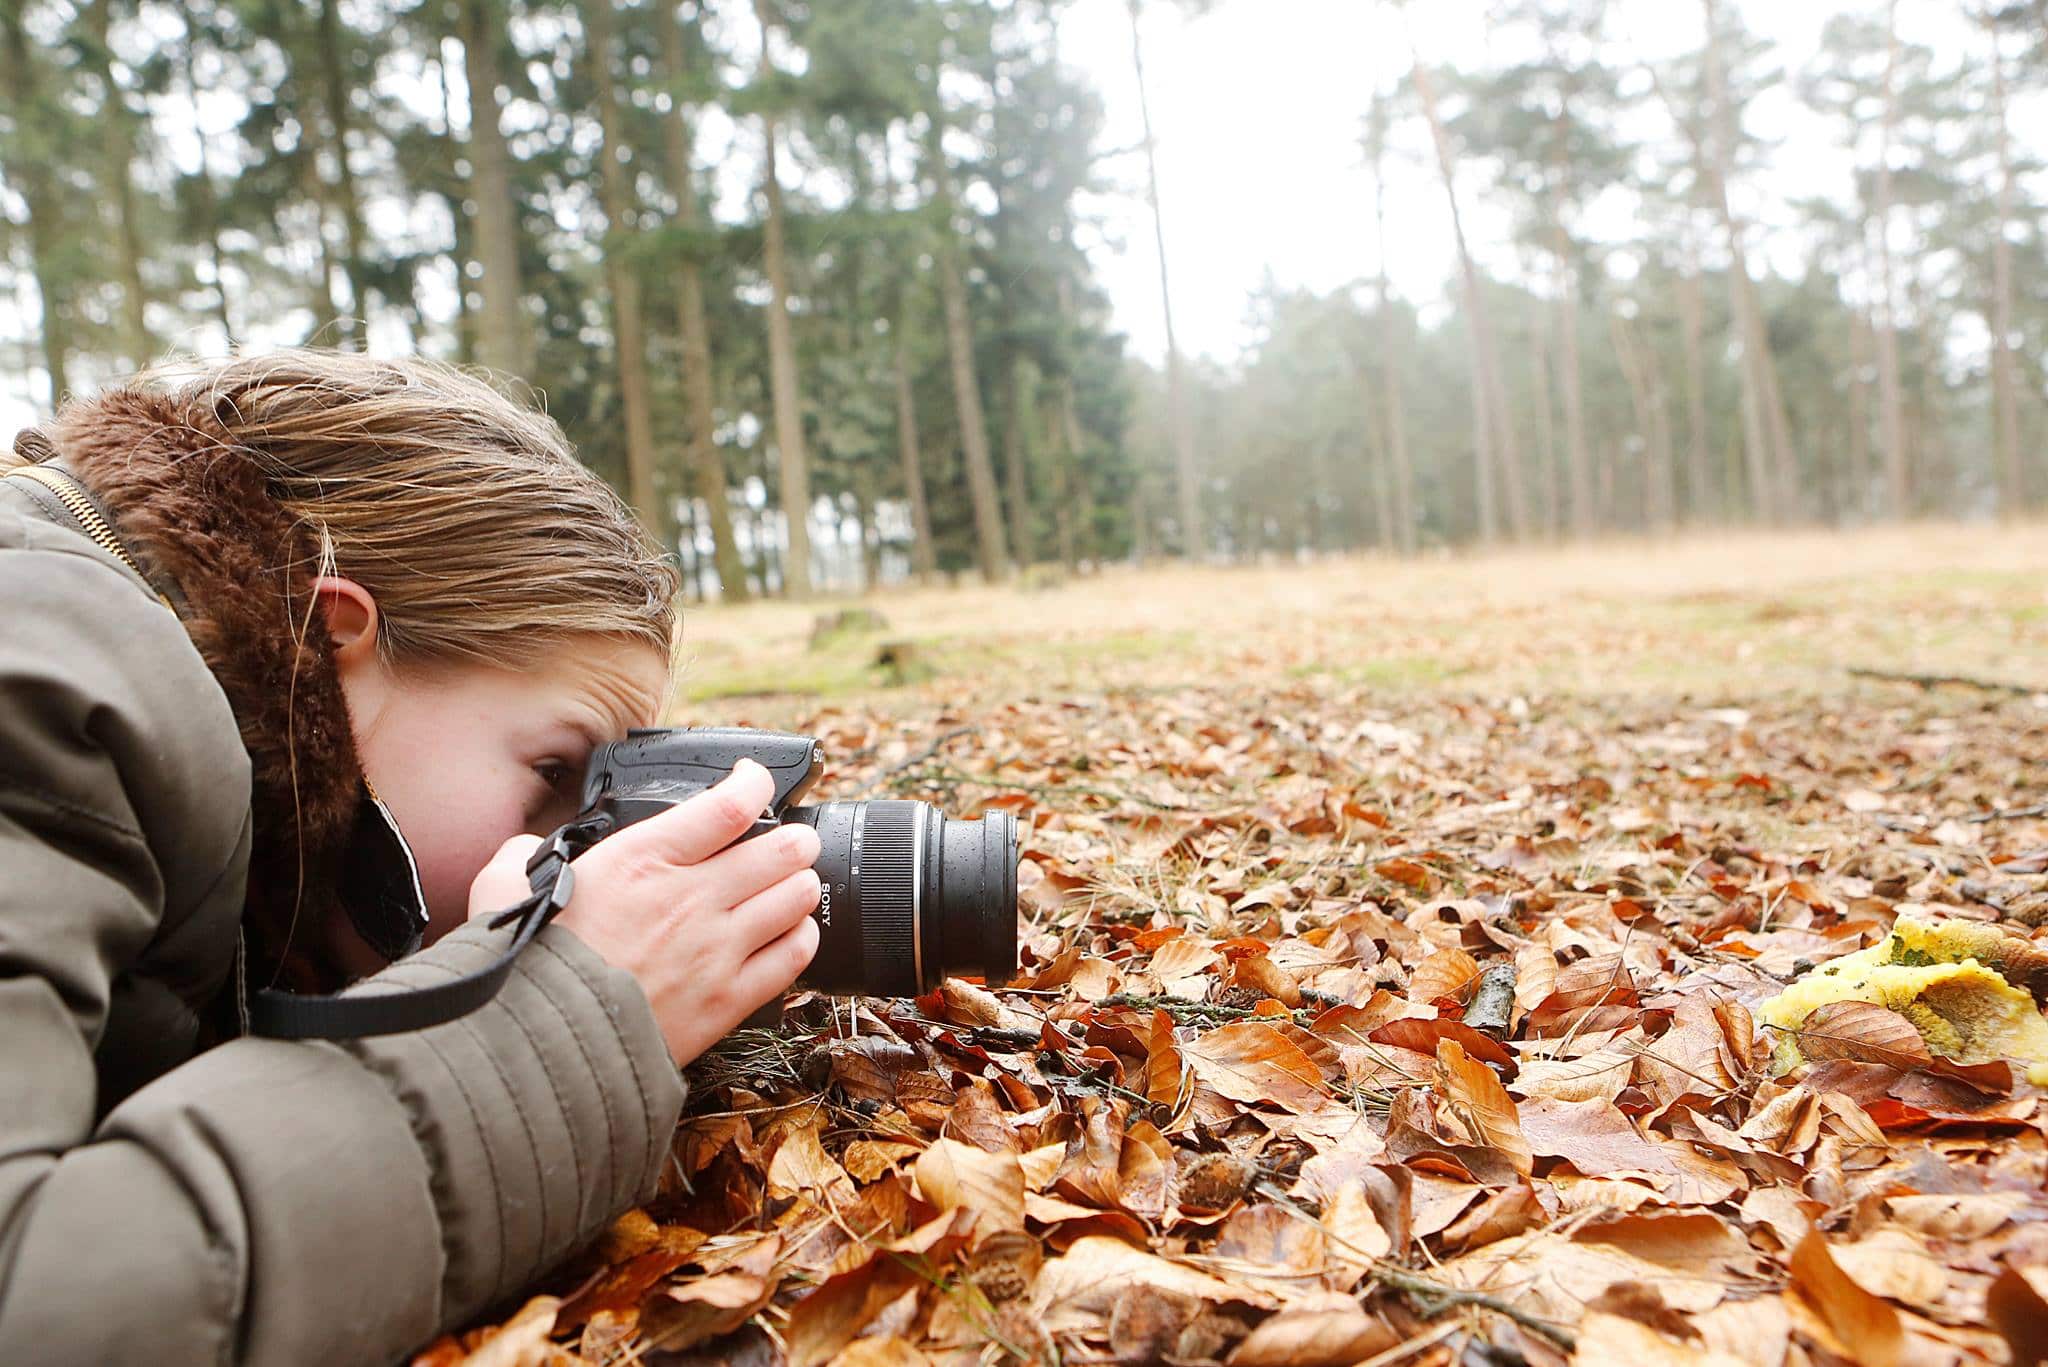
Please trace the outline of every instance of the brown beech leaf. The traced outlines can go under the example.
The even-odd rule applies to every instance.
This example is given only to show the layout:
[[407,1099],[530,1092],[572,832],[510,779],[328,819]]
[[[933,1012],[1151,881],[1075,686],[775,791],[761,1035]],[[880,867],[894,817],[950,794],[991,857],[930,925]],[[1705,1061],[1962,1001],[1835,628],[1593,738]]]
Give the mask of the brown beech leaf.
[[1853,1000],[1826,1003],[1808,1014],[1795,1031],[1801,1052],[1814,1061],[1845,1059],[1909,1069],[1930,1064],[1933,1060],[1920,1033],[1904,1016],[1878,1005]]
[[719,1271],[686,1280],[649,1299],[641,1311],[642,1331],[665,1345],[680,1350],[733,1330],[746,1322],[773,1297],[777,1283],[773,1272],[781,1252],[781,1238],[775,1235],[759,1241]]
[[1224,1096],[1243,1103],[1267,1101],[1297,1112],[1318,1110],[1328,1102],[1321,1069],[1296,1045],[1271,1025],[1250,1021],[1239,1021],[1209,1032],[1181,1047],[1181,1053],[1202,1081]]
[[1750,1360],[1714,1349],[1701,1347],[1666,1334],[1633,1318],[1598,1311],[1588,1314],[1577,1327],[1571,1367],[1746,1367]]
[[1506,1157],[1515,1170],[1526,1177],[1533,1171],[1533,1152],[1524,1138],[1515,1106],[1498,1077],[1486,1065],[1470,1057],[1456,1040],[1444,1039],[1438,1045],[1436,1055],[1439,1067],[1436,1088],[1452,1117],[1461,1124],[1474,1143],[1494,1149]]
[[1088,1096],[1080,1098],[1080,1127],[1070,1140],[1062,1165],[1052,1182],[1054,1192],[1084,1205],[1105,1209],[1118,1205],[1121,1194],[1119,1170],[1124,1142],[1124,1103],[1100,1097]]
[[1411,1017],[1389,1021],[1373,1030],[1367,1037],[1371,1041],[1434,1057],[1439,1043],[1447,1039],[1457,1042],[1469,1056],[1505,1068],[1507,1079],[1513,1080],[1519,1070],[1515,1059],[1500,1042],[1458,1021],[1441,1019],[1427,1020]]
[[1141,1250],[1118,1238],[1089,1234],[1075,1241],[1061,1256],[1046,1261],[1033,1286],[1032,1303],[1049,1333],[1075,1328],[1094,1329],[1120,1297],[1131,1288],[1189,1297],[1197,1301],[1238,1303],[1270,1309],[1278,1302],[1269,1291],[1212,1275]]
[[1436,876],[1426,867],[1416,861],[1396,858],[1383,861],[1375,866],[1375,872],[1382,877],[1406,887],[1413,891],[1426,894],[1436,885]]
[[1810,1231],[1790,1255],[1791,1282],[1862,1367],[1897,1367],[1903,1360],[1907,1342],[1897,1309],[1852,1280],[1837,1264],[1818,1230]]
[[1448,948],[1432,953],[1415,965],[1409,980],[1408,997],[1411,1002],[1425,1005],[1441,998],[1453,998],[1461,1001],[1481,976],[1481,967],[1471,955],[1459,948]]
[[2031,1367],[2048,1361],[2048,1265],[2027,1267],[2007,1266],[1993,1282],[1987,1292],[1987,1315],[1992,1325],[2008,1342],[2016,1367]]
[[1384,1351],[1400,1341],[1400,1337],[1382,1321],[1355,1307],[1349,1309],[1282,1311],[1265,1320],[1234,1348],[1225,1360],[1227,1367],[1343,1367]]
[[963,1142],[939,1137],[919,1157],[912,1171],[920,1196],[942,1212],[963,1207],[972,1213],[977,1229],[984,1234],[993,1230],[1022,1228],[1024,1213],[1024,1174],[1017,1153],[990,1153]]
[[816,1367],[837,1355],[885,1307],[923,1280],[910,1264],[898,1258],[875,1257],[851,1271],[828,1279],[792,1306],[785,1336],[789,1367]]

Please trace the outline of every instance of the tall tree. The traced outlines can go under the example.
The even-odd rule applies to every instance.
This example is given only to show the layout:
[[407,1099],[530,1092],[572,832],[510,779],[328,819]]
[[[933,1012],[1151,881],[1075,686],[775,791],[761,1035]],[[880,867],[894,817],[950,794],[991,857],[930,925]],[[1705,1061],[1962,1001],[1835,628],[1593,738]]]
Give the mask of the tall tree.
[[21,4],[0,4],[0,94],[14,127],[6,161],[17,179],[28,217],[28,244],[41,315],[39,329],[50,407],[54,410],[69,390],[72,326],[69,284],[75,268],[67,259],[70,234],[57,175],[63,137],[59,103],[47,88],[42,69],[42,58],[29,41]]
[[[731,517],[723,459],[715,443],[716,413],[711,345],[699,242],[687,240],[675,263],[677,325],[681,348],[686,463],[695,497],[705,504],[712,534],[715,564],[722,598],[740,602],[748,597],[747,582]],[[698,234],[701,222],[693,154],[694,134],[687,115],[685,95],[690,73],[686,52],[683,7],[678,5],[675,12],[657,16],[661,52],[672,105],[662,128],[670,189],[676,203],[674,224],[683,234]]]
[[1133,65],[1143,130],[1143,145],[1147,177],[1147,201],[1151,212],[1160,277],[1162,318],[1165,330],[1168,395],[1178,494],[1183,556],[1195,560],[1204,554],[1199,478],[1192,420],[1189,415],[1181,359],[1173,320],[1169,271],[1154,138],[1144,68],[1141,23],[1142,0],[1127,0],[1131,28]]
[[130,166],[134,158],[137,121],[116,71],[116,56],[110,43],[114,0],[90,0],[84,17],[89,43],[89,64],[102,87],[98,117],[102,164],[101,180],[111,222],[115,267],[121,290],[120,337],[123,357],[134,367],[148,362],[153,346],[147,320],[148,290],[143,277],[143,253],[138,200]]
[[510,156],[502,130],[500,43],[505,40],[498,23],[501,7],[490,0],[458,0],[469,114],[467,143],[471,195],[475,205],[473,230],[482,306],[476,349],[484,365],[515,374],[528,374],[531,365],[529,335],[521,300],[517,207],[510,177]]
[[1897,114],[1898,43],[1895,0],[1888,0],[1885,23],[1885,53],[1881,93],[1881,134],[1876,175],[1876,192],[1872,212],[1878,260],[1878,303],[1875,333],[1878,366],[1880,429],[1885,470],[1888,511],[1893,518],[1903,518],[1910,510],[1911,496],[1896,329],[1897,291],[1894,280],[1892,243],[1893,201],[1892,150]]
[[655,484],[655,452],[640,281],[628,263],[627,247],[633,231],[632,205],[635,194],[623,160],[629,155],[613,75],[614,23],[613,0],[582,0],[587,60],[602,136],[597,152],[605,236],[603,256],[606,285],[612,297],[613,337],[625,425],[629,498],[648,528],[667,528],[671,520],[659,506]]
[[1416,514],[1414,503],[1414,480],[1403,394],[1396,361],[1402,350],[1396,335],[1390,281],[1390,255],[1386,224],[1386,159],[1394,93],[1376,88],[1366,119],[1365,150],[1373,184],[1377,266],[1375,311],[1377,319],[1380,399],[1377,411],[1383,457],[1388,470],[1389,520],[1393,534],[1392,546],[1405,556],[1415,552]]
[[1436,101],[1434,84],[1425,65],[1417,59],[1411,69],[1411,78],[1429,129],[1452,220],[1464,306],[1472,338],[1475,453],[1475,496],[1481,540],[1492,541],[1497,534],[1495,476],[1504,493],[1509,529],[1518,539],[1527,533],[1527,518],[1518,449],[1509,412],[1484,288],[1466,235],[1455,184],[1455,163],[1448,135]]
[[369,264],[366,253],[364,220],[351,151],[351,91],[357,83],[344,65],[361,49],[352,30],[346,31],[339,14],[339,0],[319,0],[316,37],[312,46],[317,58],[323,96],[323,131],[335,178],[328,186],[342,226],[344,253],[340,265],[349,288],[351,313],[340,321],[339,338],[342,345],[360,349],[367,344],[370,310]]
[[2026,490],[2021,467],[2018,419],[2018,384],[2012,342],[2015,328],[2013,255],[2009,229],[2014,215],[2015,179],[2008,124],[2005,67],[1998,24],[1994,12],[1988,9],[1980,15],[1987,34],[1991,100],[1989,108],[1998,174],[1992,230],[1993,274],[1991,312],[1994,437],[2001,512],[2010,518],[2026,504]]
[[780,460],[781,501],[787,525],[784,567],[786,594],[801,597],[811,592],[810,479],[796,351],[789,313],[790,288],[785,201],[778,171],[779,113],[781,77],[771,57],[774,26],[769,0],[754,0],[761,31],[761,51],[757,79],[764,89],[762,116],[764,147],[760,187],[764,204],[763,265],[770,287],[767,326],[776,439]]
[[[1718,0],[1702,0],[1707,24],[1703,58],[1706,130],[1694,140],[1709,201],[1723,227],[1732,266],[1728,274],[1731,306],[1742,357],[1742,409],[1747,476],[1756,517],[1764,521],[1787,521],[1796,511],[1795,461],[1774,359],[1749,262],[1746,227],[1735,212],[1729,189],[1740,126],[1726,71],[1723,48],[1727,40]],[[1680,127],[1691,127],[1681,116]]]
[[932,210],[936,227],[935,268],[940,294],[962,450],[969,480],[980,566],[985,579],[993,582],[1007,575],[1009,554],[988,441],[975,358],[974,333],[960,259],[961,241],[956,222],[956,201],[944,141],[945,121],[935,97],[928,113],[924,166],[933,183]]

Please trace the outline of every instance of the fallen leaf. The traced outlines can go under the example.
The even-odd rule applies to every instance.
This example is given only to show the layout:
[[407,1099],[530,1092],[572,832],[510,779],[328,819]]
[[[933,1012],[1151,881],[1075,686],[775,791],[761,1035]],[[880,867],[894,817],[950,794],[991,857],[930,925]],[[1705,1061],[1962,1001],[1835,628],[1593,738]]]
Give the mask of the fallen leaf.
[[1391,1348],[1400,1338],[1384,1322],[1355,1307],[1347,1310],[1282,1311],[1261,1322],[1225,1359],[1227,1367],[1344,1367]]
[[1808,1014],[1792,1031],[1807,1058],[1820,1061],[1836,1059],[1881,1063],[1903,1069],[1929,1064],[1932,1058],[1918,1030],[1899,1013],[1868,1002],[1841,1001],[1824,1004]]
[[1293,1111],[1319,1110],[1328,1100],[1321,1071],[1297,1046],[1270,1025],[1242,1020],[1211,1031],[1181,1048],[1181,1053],[1201,1080],[1221,1094],[1239,1102],[1271,1102]]
[[942,1212],[963,1207],[972,1213],[977,1228],[983,1232],[1022,1228],[1024,1213],[1024,1173],[1016,1153],[989,1153],[966,1143],[939,1137],[919,1156],[912,1171],[920,1196]]
[[1814,1229],[1793,1250],[1790,1261],[1792,1283],[1862,1367],[1898,1367],[1904,1358],[1906,1337],[1896,1309],[1855,1282],[1837,1265],[1820,1233]]
[[1453,1116],[1463,1125],[1472,1142],[1501,1152],[1519,1174],[1526,1176],[1533,1172],[1533,1153],[1522,1132],[1515,1105],[1497,1076],[1484,1064],[1472,1059],[1457,1041],[1446,1039],[1437,1044],[1438,1071],[1437,1089]]

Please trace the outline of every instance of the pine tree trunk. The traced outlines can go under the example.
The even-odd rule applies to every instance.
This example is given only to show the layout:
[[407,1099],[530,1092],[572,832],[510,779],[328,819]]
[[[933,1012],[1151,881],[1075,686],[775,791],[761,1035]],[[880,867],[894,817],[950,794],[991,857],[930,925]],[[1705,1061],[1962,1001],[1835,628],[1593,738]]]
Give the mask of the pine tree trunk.
[[601,200],[605,222],[604,270],[613,305],[613,331],[626,431],[629,498],[644,524],[658,537],[666,540],[673,520],[659,505],[654,476],[655,451],[646,360],[646,340],[639,280],[623,261],[625,241],[632,234],[631,208],[633,191],[619,157],[624,144],[613,76],[613,0],[584,0],[583,6],[590,73],[601,126],[602,142],[598,152]]
[[1009,396],[1005,414],[1004,447],[1005,474],[1010,545],[1018,567],[1028,567],[1034,560],[1029,489],[1028,464],[1032,443],[1026,424],[1030,409],[1028,394],[1035,383],[1031,362],[1019,351],[1012,351],[1007,368]]
[[199,86],[196,75],[197,21],[188,10],[181,16],[185,28],[179,54],[187,93],[192,102],[191,115],[193,131],[198,144],[200,166],[196,185],[202,222],[214,277],[214,303],[226,342],[232,347],[236,336],[231,316],[224,271],[225,255],[221,244],[218,200],[211,176],[209,140],[200,125]]
[[999,582],[1007,572],[1009,558],[975,365],[973,328],[959,260],[959,238],[955,224],[950,172],[943,149],[943,121],[935,117],[931,122],[927,148],[940,227],[935,256],[962,447],[974,513],[981,570],[986,581]]
[[1788,501],[1792,491],[1782,478],[1791,466],[1788,431],[1760,306],[1748,264],[1743,227],[1734,214],[1727,187],[1733,153],[1734,121],[1726,92],[1721,61],[1717,0],[1703,0],[1707,21],[1706,76],[1715,132],[1708,142],[1713,149],[1708,167],[1715,207],[1726,232],[1731,258],[1729,278],[1732,309],[1743,354],[1742,381],[1745,466],[1756,516],[1766,522],[1785,522],[1793,511]]
[[[778,120],[772,113],[763,113],[764,157],[762,187],[765,209],[763,264],[772,290],[767,319],[771,384],[780,467],[781,499],[787,525],[785,595],[801,597],[812,592],[811,547],[808,520],[811,504],[808,457],[803,427],[801,392],[793,332],[788,312],[789,286],[784,202],[777,169],[779,135]],[[774,71],[769,57],[771,22],[767,6],[757,0],[756,11],[763,32],[759,72],[764,81]]]
[[1851,307],[1849,346],[1850,345],[1848,461],[1850,484],[1849,508],[1860,517],[1868,515],[1871,478],[1869,428],[1869,395],[1863,369],[1870,342],[1870,327],[1861,309]]
[[[676,262],[677,324],[681,344],[682,384],[686,421],[685,456],[694,495],[705,503],[714,545],[714,557],[722,599],[731,602],[746,601],[749,592],[732,521],[723,458],[715,443],[716,415],[711,346],[701,268],[695,256],[687,252]],[[663,127],[667,171],[677,203],[675,222],[680,228],[695,229],[700,221],[692,154],[695,139],[679,97]],[[656,19],[667,77],[679,87],[687,72],[680,10]]]
[[1062,545],[1062,555],[1069,568],[1077,568],[1083,544],[1090,563],[1099,568],[1102,557],[1097,531],[1095,494],[1085,458],[1085,444],[1071,375],[1063,375],[1058,386],[1059,423],[1064,439],[1062,522],[1071,539]]
[[1584,539],[1592,533],[1591,493],[1584,413],[1582,374],[1577,327],[1577,300],[1569,258],[1569,243],[1553,203],[1553,241],[1559,264],[1559,286],[1556,308],[1560,352],[1559,363],[1566,443],[1569,521],[1573,537]]
[[1890,160],[1892,135],[1895,124],[1894,71],[1897,58],[1896,3],[1887,5],[1887,54],[1883,77],[1880,152],[1873,213],[1878,253],[1880,305],[1876,313],[1875,330],[1879,388],[1879,431],[1884,463],[1887,513],[1896,520],[1906,517],[1911,509],[1900,368],[1896,335],[1896,294],[1890,238],[1893,193]]
[[349,48],[344,42],[338,15],[338,0],[321,0],[317,34],[329,145],[337,175],[332,187],[336,209],[342,220],[345,254],[341,267],[350,288],[352,313],[340,334],[346,346],[361,350],[368,344],[370,307],[364,241],[365,234],[359,197],[348,148],[349,120],[348,77],[341,62]]
[[110,46],[111,0],[92,0],[85,13],[85,26],[93,41],[89,65],[102,82],[103,100],[97,119],[101,140],[103,193],[110,213],[117,274],[121,289],[120,339],[124,358],[137,369],[146,364],[154,350],[146,322],[147,293],[141,270],[143,258],[130,165],[134,152],[135,121],[114,71]]
[[1536,402],[1537,469],[1536,476],[1538,486],[1543,492],[1543,520],[1545,536],[1556,536],[1561,526],[1558,469],[1552,399],[1552,382],[1548,340],[1540,337],[1529,349],[1532,372],[1532,393]]
[[2018,423],[2018,391],[2011,340],[2014,332],[2013,303],[2013,262],[2008,230],[2013,214],[2014,174],[2009,140],[2004,65],[1997,28],[1986,16],[1986,29],[1991,48],[1990,55],[1993,129],[2000,181],[1996,192],[1993,231],[1992,366],[1995,448],[2000,511],[2006,517],[2015,517],[2026,505],[2027,493],[2020,455]]
[[1652,352],[1643,343],[1635,326],[1618,313],[1609,315],[1616,355],[1630,394],[1644,448],[1644,525],[1653,530],[1668,530],[1674,519],[1671,439],[1663,382]]
[[1475,493],[1480,540],[1490,543],[1498,535],[1494,492],[1495,456],[1497,452],[1511,532],[1518,537],[1526,534],[1526,511],[1522,496],[1518,455],[1515,451],[1499,375],[1491,326],[1477,269],[1469,249],[1456,193],[1449,142],[1436,108],[1433,85],[1423,64],[1417,61],[1411,73],[1431,134],[1442,182],[1450,209],[1462,288],[1472,344],[1475,451]]
[[1381,411],[1391,489],[1394,535],[1390,546],[1404,556],[1412,555],[1416,548],[1416,521],[1414,503],[1413,474],[1396,359],[1398,341],[1391,312],[1384,174],[1385,120],[1376,114],[1368,128],[1368,152],[1374,184],[1374,207],[1378,257],[1377,304],[1380,361]]
[[1140,22],[1141,0],[1128,0],[1133,46],[1133,58],[1144,139],[1148,202],[1152,215],[1159,266],[1169,394],[1169,420],[1175,455],[1183,558],[1202,559],[1207,549],[1202,526],[1199,480],[1192,422],[1186,398],[1182,361],[1174,329],[1163,217],[1161,210],[1155,148],[1144,76]]
[[1710,444],[1705,397],[1706,388],[1703,338],[1704,308],[1696,260],[1688,259],[1678,274],[1676,289],[1685,371],[1687,438],[1685,463],[1688,513],[1691,519],[1720,521],[1726,510],[1721,507]]
[[908,353],[907,314],[899,293],[892,332],[892,360],[899,455],[906,492],[911,506],[913,530],[912,560],[918,580],[927,586],[935,580],[937,572],[935,550],[922,465],[913,388]]
[[521,305],[522,289],[519,264],[517,209],[511,185],[509,152],[502,131],[498,63],[500,34],[496,17],[501,7],[492,0],[460,0],[460,21],[469,110],[467,152],[470,165],[470,189],[477,205],[473,227],[476,257],[482,271],[480,290],[482,301],[478,353],[484,365],[524,376],[530,372],[529,332]]
[[18,5],[0,5],[0,95],[14,121],[17,137],[28,144],[30,152],[13,171],[27,209],[31,267],[41,308],[40,339],[50,390],[50,406],[53,412],[69,391],[68,362],[71,349],[69,301],[58,263],[62,236],[56,190],[50,170],[59,149],[41,100],[36,54],[31,51]]
[[[463,192],[454,186],[446,186],[439,192],[451,220],[453,243],[448,255],[456,283],[453,299],[455,314],[453,321],[458,361],[465,365],[475,364],[478,358],[477,313],[469,299],[467,265],[476,259],[472,217],[467,210]],[[452,94],[452,75],[437,43],[434,65],[441,108],[441,136],[450,147],[455,145]],[[412,272],[412,315],[414,322],[427,316],[421,297],[428,285],[421,272]]]
[[1071,570],[1078,568],[1081,541],[1086,540],[1090,560],[1100,564],[1100,548],[1095,539],[1095,506],[1093,485],[1089,478],[1072,372],[1073,360],[1069,330],[1073,313],[1072,280],[1064,270],[1057,275],[1056,300],[1063,339],[1061,368],[1054,387],[1053,401],[1057,410],[1053,420],[1044,424],[1042,430],[1058,433],[1059,461],[1057,470],[1061,561]]

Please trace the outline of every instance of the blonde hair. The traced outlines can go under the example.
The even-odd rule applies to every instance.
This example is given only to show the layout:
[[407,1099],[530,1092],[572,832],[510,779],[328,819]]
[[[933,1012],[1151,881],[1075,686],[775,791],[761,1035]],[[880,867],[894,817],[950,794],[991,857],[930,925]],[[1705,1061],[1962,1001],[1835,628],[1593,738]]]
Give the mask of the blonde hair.
[[467,661],[527,669],[566,638],[596,633],[643,642],[674,663],[680,574],[618,494],[579,460],[556,421],[501,389],[485,372],[421,358],[377,358],[350,352],[295,348],[205,362],[178,358],[152,367],[131,382],[162,393],[182,410],[207,414],[207,428],[256,462],[277,505],[312,528],[323,560],[320,570],[363,584],[379,604],[379,655],[394,669]]

